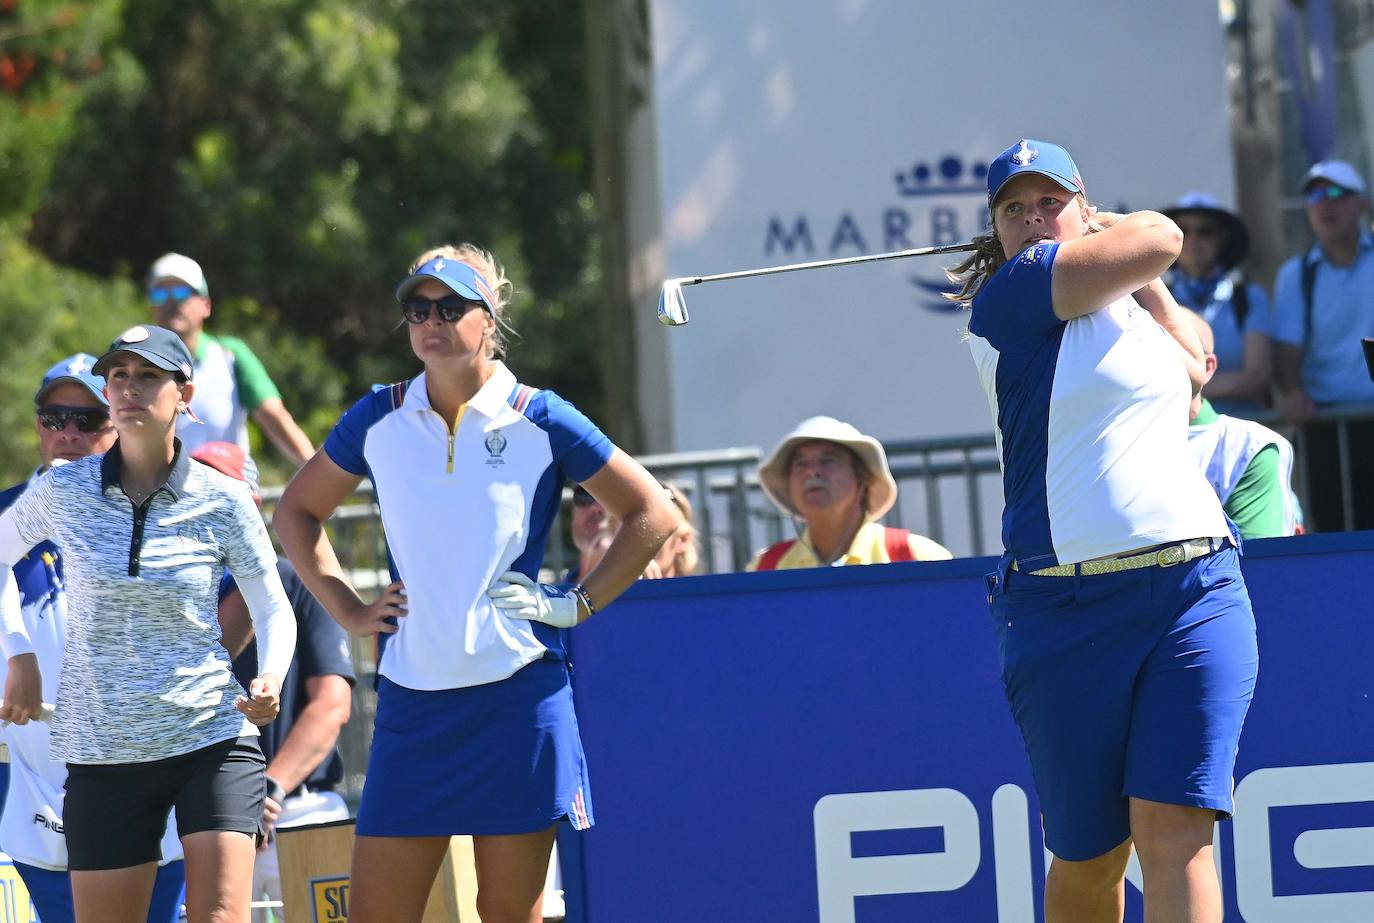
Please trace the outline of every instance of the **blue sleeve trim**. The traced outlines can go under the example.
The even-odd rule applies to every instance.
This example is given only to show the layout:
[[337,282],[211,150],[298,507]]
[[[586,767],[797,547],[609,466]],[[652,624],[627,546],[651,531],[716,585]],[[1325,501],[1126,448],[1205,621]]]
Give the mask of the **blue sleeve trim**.
[[571,404],[554,392],[543,390],[536,393],[529,399],[523,412],[528,419],[547,433],[555,465],[567,479],[580,482],[596,474],[609,460],[614,449],[613,443],[584,415]]
[[1037,347],[1045,335],[1065,323],[1054,314],[1051,281],[1058,243],[1044,243],[1030,247],[1011,259],[998,270],[975,298],[971,307],[970,332],[985,339],[1000,352]]
[[332,461],[344,470],[360,477],[368,475],[368,468],[364,453],[367,435],[371,427],[388,414],[400,408],[409,382],[402,382],[390,385],[375,385],[370,393],[359,400],[344,414],[326,439],[323,448]]

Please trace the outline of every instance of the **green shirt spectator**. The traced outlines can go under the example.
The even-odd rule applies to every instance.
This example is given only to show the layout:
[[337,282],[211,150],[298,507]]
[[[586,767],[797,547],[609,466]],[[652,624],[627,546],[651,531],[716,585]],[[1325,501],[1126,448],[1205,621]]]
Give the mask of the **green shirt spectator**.
[[261,426],[268,439],[297,468],[314,453],[314,447],[284,405],[263,364],[242,340],[232,337],[215,337],[203,330],[212,307],[204,272],[194,259],[171,252],[158,260],[149,272],[148,289],[155,323],[177,333],[194,355],[196,388],[190,410],[200,422],[186,421],[179,425],[177,433],[188,453],[209,442],[230,442],[248,450],[247,420],[250,415]]

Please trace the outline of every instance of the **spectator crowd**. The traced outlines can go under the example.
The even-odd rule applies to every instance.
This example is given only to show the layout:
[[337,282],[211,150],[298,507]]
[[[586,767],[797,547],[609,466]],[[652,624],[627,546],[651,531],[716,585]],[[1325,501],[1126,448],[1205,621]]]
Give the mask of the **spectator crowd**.
[[[1361,339],[1374,336],[1374,249],[1366,179],[1349,163],[1330,159],[1313,165],[1299,185],[1314,243],[1282,265],[1270,293],[1244,270],[1250,239],[1243,221],[1207,193],[1191,192],[1161,211],[1183,231],[1182,252],[1163,280],[1178,303],[1191,310],[1206,357],[1206,383],[1190,407],[1189,444],[1201,469],[1245,539],[1374,527],[1374,373],[1367,367]],[[746,568],[751,571],[949,559],[951,552],[929,538],[882,524],[899,495],[882,443],[839,419],[818,415],[799,423],[769,454],[756,471],[763,493],[796,527],[796,536],[761,549]],[[307,463],[316,450],[285,405],[267,369],[240,339],[205,330],[213,308],[206,274],[191,257],[169,252],[151,266],[146,285],[151,322],[179,337],[192,364],[183,373],[195,385],[176,425],[181,453],[241,483],[261,502],[245,422],[257,421],[271,446],[296,468]],[[281,690],[281,717],[263,739],[267,784],[253,893],[279,900],[281,888],[271,836],[274,829],[348,816],[347,807],[333,789],[344,779],[336,741],[349,716],[354,673],[345,635],[286,560],[276,566],[297,621],[296,661]],[[37,725],[5,729],[13,766],[0,837],[48,921],[73,918],[61,833],[63,775],[46,760],[48,731]],[[48,372],[35,393],[35,423],[42,451],[32,479],[0,494],[1,511],[52,468],[109,451],[117,436],[94,355],[82,353],[61,360]],[[42,672],[44,701],[52,701],[63,664],[64,550],[46,541],[15,566],[19,598]],[[560,583],[565,592],[584,593],[583,579],[606,557],[624,524],[581,484],[572,484],[568,526],[578,557]],[[641,575],[648,579],[693,575],[701,569],[703,549],[691,502],[680,484],[662,483],[674,527]],[[249,606],[230,575],[218,591],[222,643],[245,690],[253,681],[258,658]],[[170,834],[163,840],[150,919],[173,919],[184,893],[181,848]],[[147,330],[137,328],[122,335],[127,350],[134,351]],[[498,460],[505,445],[487,438],[485,451]],[[1295,469],[1306,470],[1301,503],[1294,479]],[[53,823],[35,830],[26,818],[50,816]]]

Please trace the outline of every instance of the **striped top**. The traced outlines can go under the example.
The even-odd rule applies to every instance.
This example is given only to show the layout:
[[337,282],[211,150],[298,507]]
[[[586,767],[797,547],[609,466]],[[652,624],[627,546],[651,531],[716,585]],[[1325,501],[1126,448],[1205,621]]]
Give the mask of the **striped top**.
[[[88,764],[129,763],[164,759],[258,731],[233,707],[242,690],[232,676],[229,655],[220,642],[217,591],[226,568],[231,568],[240,585],[257,583],[250,598],[268,599],[269,606],[254,607],[254,627],[266,640],[262,671],[285,676],[294,647],[296,625],[275,568],[275,555],[264,524],[245,484],[191,460],[180,444],[167,483],[136,507],[120,487],[118,444],[105,455],[83,458],[36,478],[0,520],[0,566],[11,566],[32,546],[49,539],[63,550],[68,607],[66,658],[57,697],[51,752],[58,761]],[[0,610],[0,643],[7,657],[32,650],[21,616]]]

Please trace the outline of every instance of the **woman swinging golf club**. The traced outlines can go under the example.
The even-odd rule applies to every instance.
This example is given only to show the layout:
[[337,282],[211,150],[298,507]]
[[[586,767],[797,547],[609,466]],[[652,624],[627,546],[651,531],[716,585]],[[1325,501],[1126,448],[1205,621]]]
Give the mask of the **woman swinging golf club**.
[[1213,824],[1232,810],[1232,774],[1238,741],[1258,671],[1255,626],[1238,559],[1219,501],[1191,459],[1187,444],[1188,404],[1205,376],[1198,336],[1159,278],[1179,254],[1182,233],[1160,213],[1108,214],[1089,207],[1077,168],[1063,147],[1022,139],[995,159],[987,176],[992,231],[952,275],[963,284],[958,299],[971,304],[970,346],[998,428],[1004,480],[1003,558],[988,584],[1007,697],[1026,744],[1043,813],[1046,845],[1055,857],[1046,877],[1046,923],[1120,921],[1124,904],[1123,876],[1134,843],[1144,875],[1147,920],[1221,921],[1221,895],[1212,856]]

